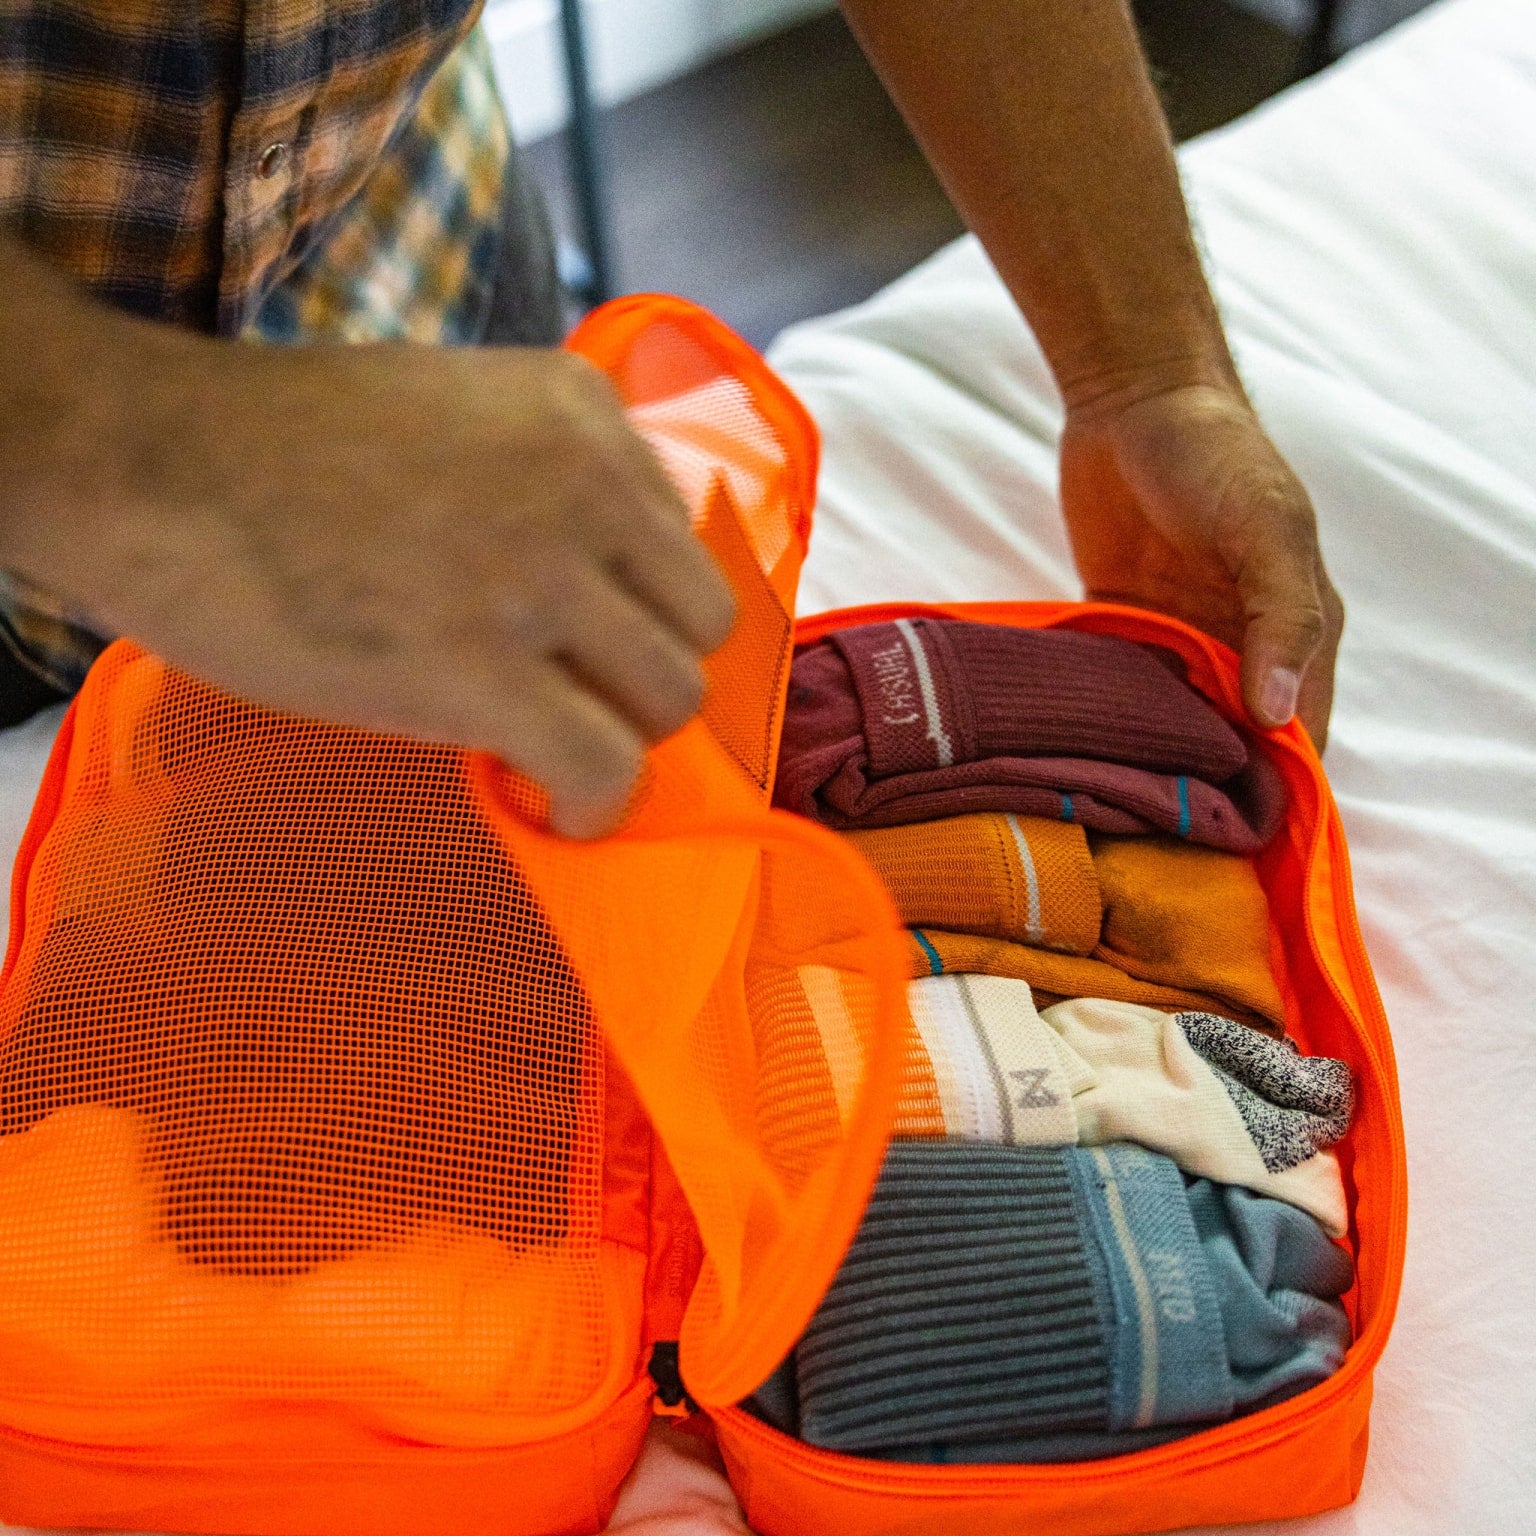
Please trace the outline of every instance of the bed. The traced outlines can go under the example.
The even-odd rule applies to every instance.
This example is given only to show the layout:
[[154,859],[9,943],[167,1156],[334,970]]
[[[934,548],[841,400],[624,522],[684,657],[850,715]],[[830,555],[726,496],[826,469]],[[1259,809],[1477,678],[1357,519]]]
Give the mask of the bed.
[[[1350,608],[1327,764],[1349,833],[1362,921],[1396,1035],[1409,1142],[1413,1222],[1397,1334],[1379,1370],[1372,1454],[1356,1506],[1275,1529],[1317,1536],[1499,1536],[1536,1528],[1536,483],[1536,31],[1529,0],[1446,1],[1239,123],[1184,150],[1186,182],[1239,362],[1264,419],[1315,497],[1329,566]],[[821,423],[826,445],[818,521],[802,590],[802,611],[887,599],[1050,598],[1078,592],[1052,495],[1058,406],[1039,353],[974,242],[960,241],[863,306],[786,332],[772,355]],[[637,1536],[695,1536],[738,1529],[709,1470],[658,1451],[631,1484],[612,1527]],[[54,710],[0,736],[0,849],[12,859],[61,713]]]

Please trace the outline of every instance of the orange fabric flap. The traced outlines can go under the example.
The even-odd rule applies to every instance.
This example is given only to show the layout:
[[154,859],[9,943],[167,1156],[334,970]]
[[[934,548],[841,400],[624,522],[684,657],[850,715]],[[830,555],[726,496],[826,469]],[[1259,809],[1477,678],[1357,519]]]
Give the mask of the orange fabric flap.
[[[538,792],[487,757],[469,766],[485,814],[529,881],[583,984],[599,1023],[655,1126],[700,1231],[705,1265],[681,1332],[683,1379],[700,1403],[732,1402],[766,1377],[810,1316],[857,1224],[894,1113],[899,1074],[902,965],[894,913],[883,889],[844,842],[808,823],[766,809],[788,675],[794,585],[806,538],[815,467],[815,433],[797,403],[750,350],[702,314],[671,300],[637,299],[612,305],[589,320],[571,343],[611,375],[635,423],[661,455],[738,597],[737,625],[709,664],[709,692],[701,718],[651,752],[643,782],[618,833],[595,844],[566,843],[542,830]],[[773,1071],[790,1036],[828,1057],[836,1093],[822,1098]]]

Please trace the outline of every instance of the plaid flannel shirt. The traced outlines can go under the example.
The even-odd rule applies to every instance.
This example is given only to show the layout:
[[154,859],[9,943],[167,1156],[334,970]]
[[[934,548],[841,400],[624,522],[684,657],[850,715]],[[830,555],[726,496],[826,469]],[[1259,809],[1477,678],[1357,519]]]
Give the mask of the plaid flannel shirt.
[[[401,340],[458,344],[478,340],[490,308],[510,138],[478,20],[479,0],[0,0],[0,226],[110,303],[142,316],[229,337],[277,342]],[[77,687],[101,643],[46,592],[0,571],[0,639],[32,670],[64,692]]]

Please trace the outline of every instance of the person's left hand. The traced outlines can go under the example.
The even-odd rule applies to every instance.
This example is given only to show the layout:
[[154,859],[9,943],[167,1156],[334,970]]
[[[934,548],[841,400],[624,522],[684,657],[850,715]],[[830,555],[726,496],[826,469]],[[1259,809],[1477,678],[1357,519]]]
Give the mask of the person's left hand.
[[1088,598],[1155,609],[1185,620],[1241,652],[1243,696],[1251,717],[1262,727],[1281,725],[1297,713],[1320,752],[1325,745],[1344,610],[1324,568],[1313,510],[1305,489],[1274,447],[1239,388],[1191,384],[1068,410],[1061,445],[1061,499],[1069,536]]

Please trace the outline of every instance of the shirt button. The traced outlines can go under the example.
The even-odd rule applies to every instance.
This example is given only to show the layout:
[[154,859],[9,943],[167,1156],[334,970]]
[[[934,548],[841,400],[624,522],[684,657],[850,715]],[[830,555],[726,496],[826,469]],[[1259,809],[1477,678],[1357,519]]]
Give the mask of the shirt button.
[[256,160],[256,174],[263,179],[271,179],[278,175],[286,166],[289,154],[289,147],[286,142],[278,141],[265,147]]

